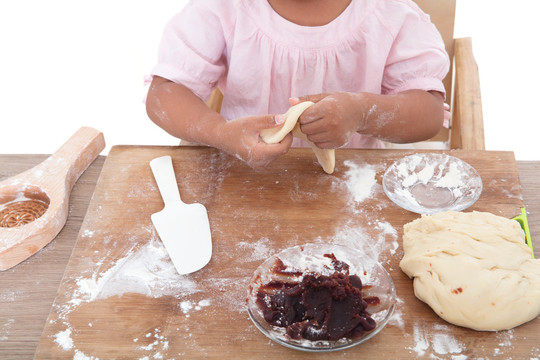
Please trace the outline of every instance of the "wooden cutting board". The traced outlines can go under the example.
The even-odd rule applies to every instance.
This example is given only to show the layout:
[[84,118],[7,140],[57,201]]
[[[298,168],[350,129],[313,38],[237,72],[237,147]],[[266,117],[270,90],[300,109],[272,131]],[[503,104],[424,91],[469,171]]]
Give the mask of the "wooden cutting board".
[[[336,172],[332,175],[325,174],[316,164],[310,149],[294,149],[264,170],[253,170],[238,160],[211,148],[195,147],[163,147],[117,146],[112,149],[106,161],[36,353],[38,359],[86,358],[113,359],[177,359],[181,358],[290,359],[312,358],[313,354],[289,349],[274,343],[257,330],[250,320],[245,309],[246,286],[254,270],[269,256],[288,247],[306,243],[335,243],[369,249],[390,273],[397,290],[398,302],[395,314],[384,330],[368,342],[347,350],[323,354],[320,358],[417,358],[422,357],[451,358],[457,356],[472,358],[526,358],[540,356],[537,334],[540,333],[540,318],[509,331],[479,332],[454,326],[442,320],[413,295],[412,282],[400,269],[402,225],[420,216],[395,206],[384,194],[381,183],[384,172],[393,162],[413,152],[400,150],[338,150],[336,156]],[[150,221],[150,215],[160,210],[163,204],[148,164],[151,159],[165,155],[172,156],[180,191],[184,202],[201,202],[208,210],[214,247],[211,262],[200,271],[186,276],[176,274]],[[449,151],[451,155],[461,158],[476,168],[483,180],[484,190],[479,200],[468,210],[487,211],[507,217],[518,215],[523,204],[515,160],[512,152],[479,152]],[[369,194],[360,194],[354,188],[370,172],[375,174],[376,183]]]

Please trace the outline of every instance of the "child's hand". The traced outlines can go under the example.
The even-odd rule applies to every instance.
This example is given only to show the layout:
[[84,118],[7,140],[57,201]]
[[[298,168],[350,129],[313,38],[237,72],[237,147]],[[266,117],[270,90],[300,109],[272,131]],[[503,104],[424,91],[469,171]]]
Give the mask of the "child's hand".
[[244,161],[251,167],[256,169],[265,167],[282,155],[288,151],[292,143],[292,135],[288,134],[280,143],[274,144],[267,144],[259,137],[261,130],[276,127],[282,125],[284,119],[281,115],[266,115],[262,116],[253,116],[238,119],[222,124],[221,139],[222,143],[220,147],[225,151]]
[[315,103],[302,114],[299,119],[300,129],[308,138],[312,142],[318,147],[324,149],[338,148],[347,144],[351,136],[359,129],[364,117],[364,113],[358,109],[358,103],[357,94],[342,92],[304,96],[297,99],[290,99],[291,105],[295,105],[301,102],[307,101],[311,101]]
[[316,145],[320,148],[337,148],[346,144],[355,132],[393,143],[411,143],[426,140],[436,135],[440,130],[444,120],[443,101],[443,95],[437,91],[427,91],[414,89],[391,95],[375,94],[366,92],[352,93],[340,92],[305,96],[295,99],[290,99],[291,106],[307,100],[315,103],[302,114],[299,119],[301,131]]

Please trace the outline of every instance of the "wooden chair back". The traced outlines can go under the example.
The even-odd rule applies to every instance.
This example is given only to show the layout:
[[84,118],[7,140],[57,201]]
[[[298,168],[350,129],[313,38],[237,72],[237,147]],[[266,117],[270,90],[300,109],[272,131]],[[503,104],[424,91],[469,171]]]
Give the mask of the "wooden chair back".
[[450,130],[444,129],[432,140],[447,142],[449,148],[453,148],[473,150],[485,150],[484,128],[478,68],[472,52],[472,38],[454,39],[454,28],[456,9],[456,0],[414,0],[424,12],[430,15],[431,19],[441,34],[451,61],[450,71],[443,81],[447,94],[447,102],[451,105],[452,113]]

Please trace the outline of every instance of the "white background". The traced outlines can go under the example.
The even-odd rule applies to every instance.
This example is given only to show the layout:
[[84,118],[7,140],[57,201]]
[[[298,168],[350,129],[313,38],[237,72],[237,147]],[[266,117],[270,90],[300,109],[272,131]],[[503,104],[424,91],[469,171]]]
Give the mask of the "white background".
[[[173,145],[179,142],[152,123],[147,117],[142,100],[144,95],[143,79],[155,63],[158,43],[166,21],[183,7],[185,0],[100,0],[86,1],[64,0],[0,1],[0,153],[8,154],[27,153],[52,153],[81,126],[91,126],[103,132],[107,143],[103,154],[107,154],[111,146],[122,144],[146,144]],[[472,36],[475,57],[479,66],[487,150],[513,150],[518,160],[540,159],[540,139],[537,133],[540,116],[538,112],[538,88],[540,81],[538,55],[540,28],[540,0],[458,0],[455,37]]]

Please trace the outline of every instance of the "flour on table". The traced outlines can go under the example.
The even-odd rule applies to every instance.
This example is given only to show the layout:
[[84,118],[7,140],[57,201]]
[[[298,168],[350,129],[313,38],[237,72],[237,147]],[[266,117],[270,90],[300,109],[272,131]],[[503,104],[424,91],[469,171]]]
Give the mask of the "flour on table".
[[367,254],[373,259],[380,262],[389,261],[389,257],[395,254],[398,248],[398,237],[396,229],[389,223],[385,221],[377,221],[367,222],[365,226],[378,230],[375,236],[371,235],[366,228],[353,222],[353,220],[349,220],[348,222],[338,228],[335,234],[329,239],[318,238],[316,242],[328,242],[347,246],[361,251]]
[[423,357],[428,354],[432,357],[439,355],[452,355],[452,359],[467,359],[467,356],[463,355],[462,352],[467,349],[454,336],[449,335],[450,329],[448,325],[439,325],[429,326],[418,322],[414,324],[414,346],[409,347],[408,349],[415,352],[418,357]]
[[[398,249],[397,232],[390,223],[388,223],[382,216],[377,219],[358,219],[363,225],[352,224],[352,220],[343,226],[339,226],[336,234],[334,240],[344,245],[367,250],[377,259],[381,253],[390,252],[390,255],[394,255]],[[350,198],[347,209],[353,213],[361,216],[367,214],[362,208],[367,200],[374,198],[380,189],[376,179],[377,173],[381,170],[378,166],[369,164],[359,165],[351,160],[347,160],[343,163],[349,168],[345,174],[345,185],[348,191]],[[366,238],[374,231],[368,231],[368,226],[370,230],[375,229],[377,234],[375,239]],[[385,206],[381,202],[377,202],[376,206],[380,211]]]
[[170,261],[169,257],[162,243],[156,240],[152,240],[137,250],[133,249],[129,251],[127,255],[119,260],[108,270],[100,274],[95,273],[88,277],[82,277],[76,280],[77,288],[71,301],[74,305],[83,301],[89,302],[98,299],[103,299],[113,296],[120,296],[126,293],[138,293],[153,297],[159,297],[168,295],[176,296],[180,294],[187,295],[200,291],[195,282],[186,277],[180,276]]
[[185,300],[181,302],[180,302],[179,306],[182,311],[184,314],[188,314],[191,310],[199,311],[204,307],[210,306],[211,304],[210,300],[206,299],[205,299],[198,302],[194,302],[189,300]]
[[316,191],[309,191],[301,187],[300,183],[296,182],[295,181],[294,186],[294,188],[289,189],[289,199],[294,202],[304,201],[306,199],[317,199],[318,195]]
[[16,291],[4,290],[6,291],[0,292],[0,301],[7,303],[10,302],[16,302],[19,298],[23,296],[25,294],[21,291]]
[[499,346],[503,347],[507,347],[512,346],[512,341],[514,337],[514,330],[507,330],[509,331],[504,331],[497,333],[497,337],[499,341],[500,341]]
[[[142,345],[137,347],[137,350],[149,353],[149,355],[138,358],[141,360],[146,359],[165,359],[163,352],[169,350],[169,340],[160,332],[162,332],[160,328],[155,328],[153,332],[148,332],[143,338],[154,340],[152,342],[145,346]],[[136,338],[132,341],[136,344],[139,340],[139,338]]]
[[[98,359],[77,349],[76,340],[72,339],[72,328],[68,316],[83,304],[129,293],[135,293],[154,298],[172,296],[178,300],[178,309],[185,317],[189,317],[195,312],[205,311],[215,306],[224,306],[233,311],[241,313],[245,311],[245,290],[250,276],[230,278],[217,274],[202,279],[188,275],[179,275],[173,265],[163,244],[152,226],[142,226],[145,233],[142,238],[135,237],[129,241],[134,244],[121,259],[110,261],[112,251],[99,251],[99,259],[94,259],[94,270],[81,276],[71,279],[73,284],[71,298],[66,304],[56,305],[57,319],[49,322],[61,322],[62,327],[52,338],[61,349],[74,352],[76,358],[82,360],[96,360]],[[169,340],[162,335],[160,328],[145,333],[132,340],[136,347],[144,338],[144,345],[137,346],[138,358],[159,359],[169,358]],[[240,243],[238,249],[254,260],[264,258],[271,250],[269,238],[262,238],[254,243]],[[89,238],[99,236],[101,241],[110,248],[116,245],[114,239],[109,235],[84,229],[82,235]],[[210,299],[215,297],[217,293],[220,301],[214,304]],[[239,269],[237,273],[245,273],[245,269]],[[90,321],[87,326],[94,327]]]
[[11,326],[15,323],[15,319],[8,319],[0,328],[0,341],[3,341],[8,340],[10,332]]
[[71,336],[72,332],[71,328],[67,328],[67,329],[56,334],[55,335],[55,341],[62,349],[66,351],[72,349],[74,345]]
[[[97,271],[88,276],[83,276],[73,279],[75,286],[70,301],[57,309],[59,313],[59,319],[63,321],[65,328],[54,335],[54,341],[65,351],[71,350],[76,352],[74,358],[92,360],[97,358],[85,354],[75,347],[72,337],[72,330],[68,321],[68,315],[82,304],[128,293],[137,293],[156,298],[164,296],[173,296],[181,300],[202,291],[199,285],[188,276],[179,275],[173,265],[166,250],[153,229],[149,228],[150,237],[142,246],[131,248],[124,257],[111,263],[110,267],[105,271]],[[153,333],[148,333],[148,337],[153,337],[154,341],[148,345],[137,348],[142,351],[148,351],[152,359],[159,359],[163,357],[160,352],[168,349],[168,341],[160,333],[160,329],[155,329]],[[183,311],[194,310],[199,311],[210,305],[210,300],[203,299],[196,302],[189,300],[182,300],[179,305]],[[100,267],[109,262],[104,258],[96,262],[96,266]],[[90,237],[95,235],[93,231],[85,230],[82,235]],[[90,327],[94,326],[89,322]]]
[[386,243],[386,238],[389,237],[392,241],[390,245],[389,252],[390,250],[390,255],[394,255],[399,247],[397,230],[388,222],[384,221],[375,221],[374,228],[380,230],[379,234],[379,238],[383,238]]
[[507,198],[515,198],[520,200],[524,200],[521,193],[521,189],[519,184],[512,186],[510,190],[508,189],[507,188],[508,179],[501,178],[503,179],[495,179],[491,180],[489,184],[489,188],[495,188],[502,192]]
[[85,229],[81,235],[81,236],[86,237],[91,237],[93,236],[95,232],[87,229]]
[[[247,274],[246,276],[230,278],[226,277],[219,277],[213,278],[213,277],[203,280],[203,286],[207,291],[220,294],[220,301],[219,306],[225,306],[231,312],[243,313],[245,310],[245,293],[251,274]],[[235,271],[238,273],[245,273],[245,268],[239,268]]]
[[236,246],[240,249],[245,250],[251,253],[247,256],[241,258],[247,261],[256,261],[263,260],[271,256],[273,252],[270,246],[270,242],[269,238],[264,237],[255,242],[242,241],[237,243]]
[[347,160],[343,162],[349,169],[346,173],[346,185],[355,203],[359,203],[371,197],[373,194],[374,187],[376,183],[376,170],[374,166],[368,165],[360,166],[352,161]]
[[75,354],[73,358],[73,360],[99,360],[99,358],[93,356],[89,356],[82,352],[83,351],[75,350]]
[[403,300],[398,297],[396,297],[396,302],[395,306],[394,311],[388,323],[388,325],[395,326],[401,329],[404,329],[404,326],[403,313],[401,309],[403,302]]
[[99,360],[99,358],[93,356],[89,356],[79,350],[75,350],[75,355],[73,355],[73,360]]

